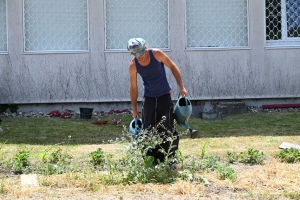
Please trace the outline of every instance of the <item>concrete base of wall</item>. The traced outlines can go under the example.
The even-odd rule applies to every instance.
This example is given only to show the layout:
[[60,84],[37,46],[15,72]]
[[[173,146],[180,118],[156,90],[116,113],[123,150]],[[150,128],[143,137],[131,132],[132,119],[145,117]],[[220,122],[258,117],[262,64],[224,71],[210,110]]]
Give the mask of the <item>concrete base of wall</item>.
[[[192,116],[201,118],[209,120],[221,119],[228,116],[247,112],[247,107],[261,107],[265,104],[300,104],[300,98],[287,98],[285,99],[244,99],[236,100],[238,99],[230,100],[190,100],[192,104]],[[66,109],[71,110],[75,112],[79,112],[79,107],[85,107],[94,108],[94,112],[106,111],[115,110],[120,110],[127,109],[131,110],[131,102],[100,102],[96,103],[67,103],[29,104],[22,104],[18,105],[19,107],[18,112],[26,112],[24,113],[33,112],[42,112],[47,113],[56,110],[65,111]],[[138,108],[141,112],[142,108],[142,102],[138,102]],[[173,101],[175,106],[176,101]]]
[[[244,102],[232,101],[212,101],[208,102],[209,101],[202,103],[198,104],[198,106],[193,106],[193,108],[198,107],[197,111],[201,111],[198,114],[194,113],[195,116],[195,114],[199,116],[200,118],[208,120],[222,119],[223,118],[232,115],[239,114],[247,112],[247,107],[245,103]],[[199,107],[203,107],[200,110]]]
[[298,98],[287,98],[285,99],[255,99],[225,100],[215,100],[191,101],[193,106],[193,111],[192,116],[202,118],[206,120],[212,120],[221,119],[228,116],[248,112],[248,108],[251,107],[262,107],[262,105],[267,104],[295,104],[300,103],[300,99]]
[[[106,112],[112,110],[120,110],[127,109],[131,110],[131,102],[122,102],[118,103],[104,102],[101,102],[97,103],[65,103],[37,104],[20,104],[19,107],[18,112],[26,112],[24,113],[33,112],[40,112],[47,113],[53,111],[51,110],[56,110],[65,111],[66,109],[71,110],[75,112],[80,112],[80,107],[93,108],[94,108],[93,111],[96,112],[104,111]],[[139,108],[141,108],[141,104],[139,102]]]
[[220,102],[216,107],[217,119],[221,119],[228,116],[237,114],[246,113],[247,109],[245,103],[241,102]]

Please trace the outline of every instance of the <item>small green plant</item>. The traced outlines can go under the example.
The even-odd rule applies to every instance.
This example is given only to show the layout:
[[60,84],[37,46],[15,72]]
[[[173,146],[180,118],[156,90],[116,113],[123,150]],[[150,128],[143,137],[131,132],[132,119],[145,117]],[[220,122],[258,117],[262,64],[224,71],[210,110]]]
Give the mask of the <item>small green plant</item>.
[[228,158],[228,162],[234,164],[238,163],[238,157],[235,153],[231,152],[227,152],[226,157]]
[[[50,153],[50,149],[51,150],[55,147],[62,144],[63,143],[59,143],[49,147],[46,149],[40,154],[43,165],[36,170],[43,174],[48,175],[57,174],[61,174],[68,171],[72,169],[72,166],[70,165],[71,161],[72,158],[73,160],[73,156],[69,154],[67,150],[63,151],[59,146],[58,149],[54,150]],[[68,136],[68,142],[71,138],[71,136]]]
[[180,173],[181,177],[180,175],[181,180],[192,181],[194,180],[194,178],[193,174],[190,173],[186,170],[185,170],[181,172]]
[[50,150],[56,146],[59,144],[57,144],[48,148],[41,153],[41,160],[43,164],[42,166],[38,168],[39,169],[37,170],[46,175],[57,174],[61,174],[71,169],[70,163],[73,156],[67,153],[69,152],[65,151],[64,153],[60,147],[56,150],[52,151],[49,155]]
[[210,155],[208,156],[203,160],[202,165],[203,169],[207,171],[214,171],[216,170],[218,165],[220,161],[220,157],[214,155]]
[[187,157],[186,160],[189,160],[189,162],[186,161],[183,166],[183,168],[185,168],[192,172],[193,173],[200,171],[204,170],[203,169],[202,160],[199,161],[192,157],[190,158]]
[[95,166],[103,166],[105,162],[104,154],[101,148],[98,148],[97,150],[90,153],[89,156],[91,159],[92,164]]
[[122,182],[120,176],[119,172],[123,169],[122,168],[119,164],[119,162],[115,162],[117,161],[113,159],[113,155],[111,154],[107,154],[105,160],[106,160],[104,164],[104,168],[108,171],[108,173],[105,178],[104,176],[104,181],[108,184],[118,184]]
[[13,161],[13,168],[14,172],[18,174],[19,173],[23,173],[24,168],[29,167],[30,163],[29,158],[29,151],[23,150],[19,150],[17,154],[15,156],[14,154]]
[[47,161],[47,155],[49,151],[53,148],[59,144],[54,144],[56,145],[53,145],[46,149],[41,153],[41,161],[44,163],[48,162]]
[[180,149],[176,150],[176,155],[178,163],[179,164],[180,164],[182,168],[184,164],[184,160],[185,158],[180,150],[178,150]]
[[240,163],[257,164],[263,164],[263,163],[266,158],[266,156],[263,152],[259,152],[258,150],[253,150],[252,148],[248,148],[248,150],[244,152],[241,152],[239,155],[239,161]]
[[191,172],[190,174],[188,170],[184,170],[184,171],[179,172],[180,176],[180,179],[186,181],[197,183],[204,183],[204,185],[210,185],[210,182],[208,181],[209,180],[201,176],[197,177],[193,174]]
[[61,148],[58,148],[60,149],[54,151],[50,154],[48,162],[54,164],[68,164],[70,160],[70,159],[74,158],[69,154],[67,152],[63,153]]
[[207,141],[203,146],[201,150],[201,153],[200,158],[203,159],[204,159],[204,158],[206,154],[206,151]]
[[[179,177],[173,169],[173,167],[178,163],[177,152],[175,156],[172,150],[174,147],[174,143],[177,138],[177,135],[175,135],[169,131],[168,131],[163,135],[157,132],[160,128],[166,130],[163,125],[163,120],[155,127],[154,127],[149,130],[143,130],[139,136],[136,140],[132,138],[131,134],[124,128],[124,133],[130,136],[132,143],[127,150],[125,159],[124,157],[120,163],[125,167],[121,169],[123,172],[121,182],[126,184],[131,183],[169,183],[174,181]],[[156,148],[159,148],[161,153],[164,154],[165,160],[161,162],[159,161],[155,161],[154,157],[150,156],[147,156],[147,152],[151,151]],[[166,149],[162,148],[162,145],[167,142],[170,144],[170,148]]]
[[295,163],[300,161],[300,150],[293,148],[290,149],[288,148],[281,150],[279,154],[275,156],[277,157],[275,158],[277,158],[282,162],[291,163]]
[[185,158],[189,160],[189,162],[186,162],[184,166],[184,168],[186,168],[193,173],[195,173],[201,171],[207,171],[207,172],[211,171],[215,171],[217,168],[217,166],[220,161],[220,157],[214,155],[208,154],[207,156],[202,159],[192,157],[188,158]]
[[237,176],[236,172],[232,168],[228,166],[224,166],[223,164],[219,163],[217,166],[217,171],[218,177],[222,180],[224,180],[228,178],[229,179],[232,181],[236,180]]

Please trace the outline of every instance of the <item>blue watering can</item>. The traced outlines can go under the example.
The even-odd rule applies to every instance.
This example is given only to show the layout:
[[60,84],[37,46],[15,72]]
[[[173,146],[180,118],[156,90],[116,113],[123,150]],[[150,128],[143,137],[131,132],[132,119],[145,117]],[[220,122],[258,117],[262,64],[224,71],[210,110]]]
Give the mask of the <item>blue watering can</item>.
[[129,130],[132,135],[133,139],[137,139],[138,136],[140,132],[141,131],[143,130],[143,126],[142,119],[137,117],[135,118],[131,121],[129,126]]
[[178,97],[178,99],[174,107],[174,110],[175,118],[178,124],[183,126],[190,131],[191,137],[192,139],[196,138],[199,134],[200,132],[197,130],[195,130],[191,129],[187,122],[192,112],[192,107],[191,103],[188,98],[179,94]]

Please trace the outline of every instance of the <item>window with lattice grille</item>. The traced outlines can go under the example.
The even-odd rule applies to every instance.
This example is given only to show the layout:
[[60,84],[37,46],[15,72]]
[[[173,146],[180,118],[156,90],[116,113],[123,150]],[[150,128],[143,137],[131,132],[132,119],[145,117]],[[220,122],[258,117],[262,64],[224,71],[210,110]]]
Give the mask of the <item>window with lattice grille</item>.
[[23,0],[24,9],[24,52],[49,52],[88,51],[89,49],[88,1],[87,0]]
[[6,0],[0,0],[0,53],[3,52],[7,52],[8,45],[7,40],[7,25],[6,4]]
[[267,46],[294,45],[300,45],[300,0],[265,0],[266,26],[266,44]]
[[186,48],[241,48],[248,47],[249,43],[248,38],[248,0],[186,0]]
[[127,41],[131,38],[138,37],[145,39],[148,43],[150,47],[165,49],[169,49],[169,0],[105,0],[105,50],[110,51],[126,50]]

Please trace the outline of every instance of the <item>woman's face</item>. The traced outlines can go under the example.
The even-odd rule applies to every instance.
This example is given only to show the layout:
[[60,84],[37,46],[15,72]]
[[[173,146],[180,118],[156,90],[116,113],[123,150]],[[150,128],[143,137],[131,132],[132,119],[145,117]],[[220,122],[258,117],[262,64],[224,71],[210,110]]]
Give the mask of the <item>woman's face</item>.
[[148,53],[147,49],[144,53],[145,54],[140,55],[136,57],[139,62],[144,62],[146,60]]

